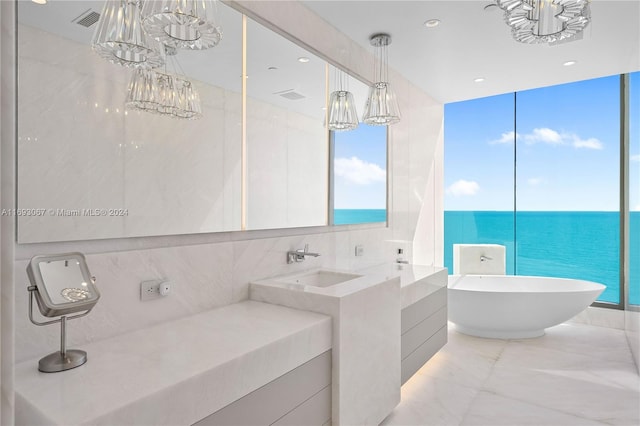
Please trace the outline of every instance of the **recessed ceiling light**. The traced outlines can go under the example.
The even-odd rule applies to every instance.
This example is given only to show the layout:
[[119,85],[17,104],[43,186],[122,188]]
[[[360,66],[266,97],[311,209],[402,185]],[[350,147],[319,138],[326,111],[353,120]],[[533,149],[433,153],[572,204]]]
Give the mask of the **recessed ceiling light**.
[[302,63],[306,63],[310,61],[311,60],[307,57],[300,57],[296,60],[298,60],[298,62]]
[[481,77],[477,78],[476,79],[475,77],[474,82],[478,83],[486,81],[485,80],[485,78]]
[[37,4],[42,5],[43,5],[47,3],[47,0],[33,0],[31,1]]
[[432,28],[437,27],[440,23],[441,21],[438,19],[430,19],[424,22],[424,26],[428,28]]
[[574,60],[570,60],[563,63],[564,66],[571,66],[576,64],[578,62]]

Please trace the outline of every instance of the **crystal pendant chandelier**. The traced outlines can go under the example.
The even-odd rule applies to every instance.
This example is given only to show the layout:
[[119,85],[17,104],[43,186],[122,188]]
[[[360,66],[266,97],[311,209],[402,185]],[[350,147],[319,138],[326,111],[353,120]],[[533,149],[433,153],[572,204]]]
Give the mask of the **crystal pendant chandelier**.
[[581,32],[590,22],[589,0],[497,0],[497,5],[505,11],[504,19],[511,26],[514,39],[520,42],[532,44],[539,43],[550,43],[572,37]]
[[374,67],[374,84],[370,86],[363,119],[366,124],[373,125],[387,125],[396,123],[400,121],[400,113],[396,97],[390,86],[388,79],[388,65],[387,48],[391,41],[391,37],[387,34],[375,34],[370,39],[370,44],[376,48]]
[[355,104],[353,94],[348,91],[348,76],[342,70],[336,69],[335,71],[336,91],[331,93],[329,103],[328,124],[329,130],[340,131],[344,131],[356,129],[359,123]]
[[142,24],[148,35],[168,46],[196,50],[202,50],[216,46],[222,38],[222,29],[217,25],[216,12],[216,0],[145,0],[142,9]]
[[[190,81],[175,74],[163,73],[154,70],[138,69],[134,72],[129,86],[125,106],[129,108],[182,119],[199,119],[202,115],[202,110],[199,95]],[[167,55],[172,58],[175,54],[175,49],[167,48]]]
[[140,15],[141,0],[107,0],[104,5],[100,19],[93,36],[92,43],[93,50],[102,57],[111,62],[122,66],[136,68],[155,68],[161,66],[165,63],[164,48],[159,42],[146,35],[141,26]]

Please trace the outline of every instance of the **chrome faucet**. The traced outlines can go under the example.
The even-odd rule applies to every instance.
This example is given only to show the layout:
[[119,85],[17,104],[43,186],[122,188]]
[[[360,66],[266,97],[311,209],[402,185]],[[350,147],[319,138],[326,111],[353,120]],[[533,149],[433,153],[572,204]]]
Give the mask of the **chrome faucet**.
[[304,249],[300,249],[293,251],[287,251],[287,263],[290,264],[296,262],[300,262],[304,261],[306,256],[318,257],[321,254],[317,253],[313,253],[308,251],[309,245],[306,243]]
[[480,261],[483,262],[487,261],[488,260],[494,260],[492,259],[494,258],[490,257],[484,255],[481,255],[480,257]]

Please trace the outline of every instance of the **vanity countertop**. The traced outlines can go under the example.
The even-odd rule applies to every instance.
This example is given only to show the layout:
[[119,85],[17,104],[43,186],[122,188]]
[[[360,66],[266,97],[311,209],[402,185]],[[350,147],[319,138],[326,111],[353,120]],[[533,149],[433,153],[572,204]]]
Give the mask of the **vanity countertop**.
[[88,352],[88,362],[80,367],[60,373],[42,373],[37,371],[37,360],[20,363],[15,368],[16,416],[18,424],[95,424],[99,425],[116,424],[192,424],[331,348],[331,318],[324,315],[253,301],[239,303],[79,347]]
[[386,263],[381,265],[376,266],[357,271],[359,273],[375,275],[379,276],[382,275],[388,278],[396,277],[400,277],[401,295],[401,305],[402,309],[447,286],[447,269],[443,267],[424,265],[405,264],[395,263]]

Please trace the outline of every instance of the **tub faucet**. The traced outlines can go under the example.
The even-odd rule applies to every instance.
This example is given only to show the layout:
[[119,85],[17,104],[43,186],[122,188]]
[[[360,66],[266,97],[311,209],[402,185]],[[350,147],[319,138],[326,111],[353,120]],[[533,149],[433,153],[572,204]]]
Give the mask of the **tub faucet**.
[[494,260],[492,259],[494,258],[490,257],[484,255],[481,255],[480,257],[480,261],[483,262],[487,261],[488,260]]
[[313,253],[308,251],[309,245],[306,243],[304,249],[300,249],[293,251],[287,251],[287,264],[291,264],[295,262],[300,262],[304,261],[306,256],[318,257],[321,254],[317,253]]

